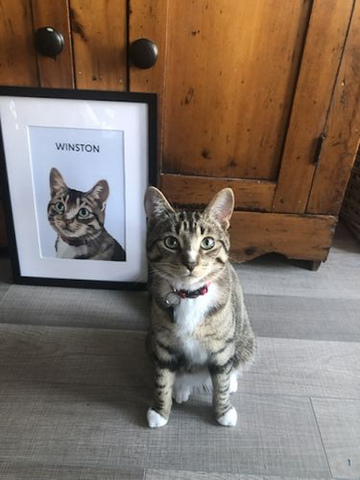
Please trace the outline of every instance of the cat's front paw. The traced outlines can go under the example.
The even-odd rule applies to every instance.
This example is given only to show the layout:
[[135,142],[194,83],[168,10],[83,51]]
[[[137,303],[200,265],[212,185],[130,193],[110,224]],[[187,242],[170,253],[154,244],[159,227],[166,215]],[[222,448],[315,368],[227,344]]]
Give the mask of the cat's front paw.
[[237,412],[235,408],[233,407],[231,407],[229,411],[221,417],[217,418],[217,422],[223,426],[236,426],[237,420]]
[[166,425],[168,421],[168,419],[166,419],[154,410],[150,408],[147,413],[147,418],[149,427],[152,428],[158,428]]

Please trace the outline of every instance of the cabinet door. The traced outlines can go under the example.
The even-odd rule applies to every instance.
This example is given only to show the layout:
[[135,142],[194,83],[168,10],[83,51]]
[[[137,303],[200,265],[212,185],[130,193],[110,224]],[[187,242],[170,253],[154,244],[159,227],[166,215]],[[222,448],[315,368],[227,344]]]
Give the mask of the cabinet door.
[[127,89],[127,0],[70,0],[70,9],[76,88],[84,89],[122,91]]
[[152,70],[130,69],[130,90],[157,91],[161,96],[161,149],[160,170],[161,186],[175,204],[205,204],[219,188],[228,185],[235,189],[237,209],[284,213],[305,213],[315,169],[313,159],[316,148],[316,140],[323,132],[355,0],[310,0],[287,2],[280,0],[259,0],[255,2],[234,0],[198,1],[162,0],[155,2],[131,0],[130,27],[130,42],[139,37],[151,37],[159,46],[159,61]]
[[[47,3],[40,0],[0,0],[0,30],[2,41],[2,47],[0,51],[0,85],[60,88],[74,88],[69,13],[67,0],[59,0]],[[38,28],[50,26],[59,31],[64,36],[64,48],[60,55],[55,59],[38,54],[35,48],[35,33]]]
[[[0,85],[63,88],[74,88],[74,83],[68,5],[67,0],[58,0],[54,2],[43,2],[39,0],[0,0],[0,30],[2,41],[2,47],[0,51]],[[56,59],[43,56],[36,52],[34,38],[35,31],[40,27],[51,26],[62,33],[65,43],[63,51]],[[5,222],[0,190],[0,248],[5,247],[7,243],[5,229]]]

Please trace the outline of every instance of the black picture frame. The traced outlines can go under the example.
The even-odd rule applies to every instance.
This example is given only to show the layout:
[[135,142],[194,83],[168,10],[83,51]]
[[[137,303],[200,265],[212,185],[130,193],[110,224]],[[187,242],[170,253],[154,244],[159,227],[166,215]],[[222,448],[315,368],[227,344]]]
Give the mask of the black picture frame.
[[[141,290],[146,289],[147,269],[145,250],[146,220],[143,205],[143,197],[147,184],[157,185],[157,94],[148,93],[116,92],[84,90],[50,89],[23,87],[0,87],[0,179],[5,209],[10,258],[15,283],[20,284],[69,287]],[[123,165],[122,181],[124,186],[123,201],[112,205],[113,211],[122,211],[122,216],[114,213],[111,221],[115,229],[117,219],[124,224],[126,261],[99,260],[58,257],[59,253],[44,253],[50,241],[50,237],[44,225],[44,190],[44,172],[48,172],[48,162],[60,163],[71,177],[80,179],[88,188],[77,188],[81,191],[89,190],[92,177],[100,170],[109,172],[107,182],[121,185],[119,175],[112,175],[112,170],[121,172],[117,160]],[[51,142],[59,132],[72,138],[100,138],[98,146],[87,143],[55,142],[56,147],[61,150],[55,160],[48,160],[47,152],[51,152]],[[100,158],[97,164],[94,160],[85,160],[86,154],[103,152],[110,151],[110,156]],[[103,204],[108,216],[110,200]],[[66,182],[69,188],[76,189],[75,185]],[[57,234],[52,228],[52,236]],[[108,220],[105,216],[105,229]],[[51,196],[48,183],[49,200]]]

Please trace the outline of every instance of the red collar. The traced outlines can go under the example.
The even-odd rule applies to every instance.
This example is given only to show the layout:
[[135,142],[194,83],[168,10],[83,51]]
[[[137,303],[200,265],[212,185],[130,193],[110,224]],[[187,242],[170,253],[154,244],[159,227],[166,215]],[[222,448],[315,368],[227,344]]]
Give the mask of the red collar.
[[173,292],[183,299],[188,298],[194,299],[200,296],[202,296],[208,293],[208,289],[211,282],[207,282],[206,284],[198,289],[191,291],[182,289],[178,290],[173,287],[172,288]]

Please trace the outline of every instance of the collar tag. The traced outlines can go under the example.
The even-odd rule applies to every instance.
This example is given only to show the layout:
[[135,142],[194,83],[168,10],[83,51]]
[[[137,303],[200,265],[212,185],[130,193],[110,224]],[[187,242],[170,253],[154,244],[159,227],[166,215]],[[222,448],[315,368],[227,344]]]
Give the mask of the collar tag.
[[165,300],[167,307],[171,308],[175,307],[179,305],[181,300],[178,295],[176,291],[173,290],[166,295]]

